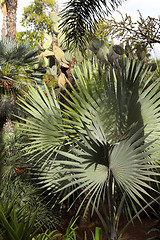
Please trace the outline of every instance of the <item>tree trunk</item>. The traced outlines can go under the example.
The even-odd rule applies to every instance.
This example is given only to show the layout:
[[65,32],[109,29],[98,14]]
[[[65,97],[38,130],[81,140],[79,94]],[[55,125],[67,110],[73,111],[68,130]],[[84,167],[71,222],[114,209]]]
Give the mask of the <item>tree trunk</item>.
[[17,0],[6,0],[7,14],[6,20],[7,32],[7,38],[9,38],[11,40],[15,40],[16,34],[16,22],[17,6]]
[[6,2],[5,1],[1,3],[1,8],[3,15],[3,23],[1,32],[2,38],[3,39],[5,39],[6,33],[6,17],[7,13]]
[[3,23],[1,32],[2,38],[3,39],[5,39],[6,33],[5,21],[6,17],[3,13]]

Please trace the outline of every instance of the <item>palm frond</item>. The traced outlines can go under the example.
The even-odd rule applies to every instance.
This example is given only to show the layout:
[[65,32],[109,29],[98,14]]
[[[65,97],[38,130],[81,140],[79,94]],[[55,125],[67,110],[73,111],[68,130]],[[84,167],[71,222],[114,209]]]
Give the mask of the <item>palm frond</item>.
[[30,50],[30,46],[26,44],[18,44],[17,42],[6,39],[7,40],[1,40],[0,43],[0,65],[2,65],[6,63],[17,65],[21,65],[22,66],[28,64],[32,64],[36,62],[37,61],[36,57],[38,54],[38,49],[36,49]]
[[[25,131],[29,133],[33,141],[32,150],[36,149],[40,147],[42,152],[50,150],[54,151],[54,156],[50,156],[50,161],[49,168],[36,169],[38,182],[47,193],[58,194],[58,199],[65,200],[73,194],[78,192],[78,197],[84,196],[79,208],[78,212],[86,200],[88,202],[85,208],[85,213],[92,202],[92,209],[98,208],[101,197],[105,198],[108,190],[108,185],[111,177],[113,177],[115,183],[115,187],[126,193],[136,212],[136,205],[141,206],[141,202],[146,202],[145,196],[150,197],[149,191],[154,189],[148,183],[157,181],[152,177],[159,175],[154,169],[159,167],[152,164],[156,161],[154,152],[157,151],[157,144],[155,139],[159,138],[160,121],[159,114],[160,107],[159,88],[159,79],[152,84],[144,91],[145,82],[148,74],[143,64],[125,58],[114,67],[100,67],[95,58],[92,62],[88,61],[84,61],[80,67],[79,65],[73,70],[73,74],[76,84],[76,89],[69,82],[72,92],[66,90],[70,98],[63,97],[69,104],[64,105],[63,111],[61,110],[54,95],[47,92],[47,98],[39,87],[38,90],[31,88],[27,97],[27,103],[22,99],[24,106],[23,108],[28,112],[29,117],[26,121]],[[68,148],[64,150],[63,148],[55,148],[63,145],[63,139],[68,139]],[[60,105],[64,104],[60,101]]]
[[[71,119],[71,121],[65,120],[72,125],[83,128],[82,122],[86,124],[90,130],[93,126],[93,119],[97,122],[99,121],[104,131],[105,137],[107,142],[112,143],[116,142],[119,137],[133,124],[137,123],[137,130],[147,124],[151,126],[149,130],[154,129],[154,123],[148,121],[144,114],[146,110],[151,119],[154,114],[153,120],[155,119],[157,125],[159,122],[158,113],[155,116],[153,109],[158,112],[158,106],[159,100],[157,90],[159,86],[159,82],[158,80],[154,83],[156,87],[151,87],[151,95],[156,94],[155,98],[157,100],[153,107],[149,109],[141,111],[142,106],[144,109],[146,105],[141,106],[142,98],[146,101],[150,102],[149,104],[153,105],[149,99],[149,96],[144,98],[144,92],[141,93],[140,88],[143,89],[144,82],[149,74],[142,63],[127,59],[122,60],[119,66],[112,68],[99,67],[97,60],[95,58],[92,64],[90,61],[84,61],[82,65],[77,65],[73,71],[73,75],[76,83],[77,89],[70,85],[72,89],[72,93],[67,92],[71,100],[64,97],[71,107],[65,106],[65,114]],[[71,122],[74,118],[74,123]]]
[[[153,190],[148,182],[155,182],[155,179],[151,176],[159,175],[151,170],[159,166],[149,164],[155,160],[150,158],[151,152],[147,150],[150,143],[144,144],[145,141],[149,134],[143,137],[139,137],[143,131],[143,129],[141,129],[130,138],[130,134],[124,135],[114,146],[108,147],[107,143],[102,144],[90,133],[91,139],[89,136],[84,143],[84,136],[78,144],[80,151],[76,147],[71,154],[64,151],[57,151],[59,156],[50,168],[49,171],[40,172],[39,175],[40,184],[47,190],[49,190],[53,193],[58,194],[63,192],[63,201],[67,199],[80,190],[81,190],[77,197],[84,196],[78,210],[79,211],[86,200],[88,201],[84,211],[86,212],[90,204],[92,204],[93,212],[96,207],[98,209],[100,203],[100,199],[105,197],[107,193],[107,187],[110,174],[112,174],[117,186],[121,189],[122,193],[126,192],[129,197],[130,201],[142,207],[141,201],[146,202],[144,195],[151,197],[147,190]],[[65,192],[65,190],[70,188],[73,187],[73,189]],[[86,129],[88,134],[89,130],[90,129]],[[54,177],[56,174],[57,178]]]
[[111,10],[113,10],[117,7],[122,4],[123,0],[105,0],[107,1],[101,0],[97,0],[99,1],[93,0],[86,1],[80,0],[70,0],[69,2],[68,0],[66,7],[62,10],[61,14],[62,18],[62,22],[60,26],[63,30],[66,36],[65,41],[68,45],[71,48],[76,47],[80,47],[78,48],[83,49],[86,44],[87,37],[89,36],[89,33],[93,33],[95,29],[95,23],[102,17],[111,13]]
[[[28,116],[28,117],[21,120],[25,121],[25,124],[19,122],[19,128],[30,138],[31,142],[28,148],[30,154],[34,154],[34,158],[38,157],[39,161],[45,156],[46,160],[50,158],[53,153],[55,148],[63,145],[67,136],[64,135],[64,130],[62,126],[61,114],[60,112],[59,105],[56,99],[53,89],[51,94],[45,84],[46,95],[40,87],[35,88],[31,86],[29,88],[30,92],[25,94],[25,100],[21,96],[20,99],[21,103],[19,105],[24,109]],[[37,152],[38,148],[40,150]]]
[[[159,93],[160,85],[160,78],[155,81],[147,88],[146,88],[140,96],[138,101],[141,106],[141,115],[143,120],[143,124],[146,125],[145,131],[144,132],[145,134],[149,132],[151,132],[150,136],[149,137],[150,141],[152,141],[156,138],[155,137],[159,140],[160,138],[160,128],[159,130],[160,124],[159,118],[160,116],[159,108],[160,100],[160,91]],[[153,145],[152,143],[152,148],[154,147],[158,149],[159,149],[159,141],[154,141],[156,142]],[[159,160],[160,155],[158,150],[156,154],[154,154],[157,159]]]

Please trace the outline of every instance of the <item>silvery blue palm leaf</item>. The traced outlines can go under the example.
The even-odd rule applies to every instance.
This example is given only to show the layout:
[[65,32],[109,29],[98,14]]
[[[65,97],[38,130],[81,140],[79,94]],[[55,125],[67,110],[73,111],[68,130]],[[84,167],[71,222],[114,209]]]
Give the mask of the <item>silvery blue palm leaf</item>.
[[[25,131],[31,134],[32,143],[31,148],[33,153],[39,149],[43,152],[50,151],[50,170],[44,168],[39,171],[39,181],[48,194],[48,191],[58,195],[61,200],[65,200],[73,194],[77,192],[79,197],[84,196],[79,208],[78,212],[86,201],[85,213],[91,203],[93,211],[99,206],[101,198],[106,199],[108,186],[111,178],[115,189],[125,192],[132,205],[142,207],[141,201],[146,202],[145,196],[150,197],[149,190],[153,191],[150,182],[156,182],[154,176],[159,175],[156,170],[159,166],[154,165],[158,159],[156,154],[160,152],[158,146],[160,124],[159,119],[160,101],[158,89],[160,84],[158,79],[151,84],[152,77],[144,65],[133,60],[124,59],[114,67],[100,66],[96,59],[92,61],[85,60],[81,65],[76,65],[72,73],[76,83],[76,89],[71,85],[72,92],[67,92],[70,98],[63,97],[68,104],[60,103],[63,107],[63,112],[60,108],[57,101],[46,88],[47,96],[40,89],[36,90],[32,88],[27,96],[28,102],[21,101],[27,107],[23,107],[29,115],[28,120],[26,119]],[[64,145],[64,138],[67,142],[68,148],[63,149]],[[146,89],[144,88],[149,84],[151,85]]]

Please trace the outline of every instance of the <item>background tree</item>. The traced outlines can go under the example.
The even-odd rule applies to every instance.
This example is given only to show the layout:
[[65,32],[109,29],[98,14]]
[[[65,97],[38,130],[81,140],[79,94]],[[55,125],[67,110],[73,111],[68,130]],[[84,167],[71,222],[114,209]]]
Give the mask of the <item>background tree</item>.
[[55,1],[51,0],[34,0],[28,7],[24,8],[24,11],[21,23],[23,27],[24,27],[28,30],[17,33],[17,40],[21,42],[27,41],[28,42],[33,46],[37,46],[37,45],[39,41],[43,41],[44,37],[44,32],[49,33],[47,34],[52,34],[53,30],[53,23],[50,17],[50,13],[53,12],[58,11],[58,6]]
[[148,16],[145,20],[139,10],[139,18],[140,19],[135,22],[132,20],[131,16],[127,15],[126,13],[124,17],[121,12],[118,11],[121,16],[121,20],[120,21],[116,21],[116,19],[112,16],[111,15],[111,19],[104,19],[97,24],[97,29],[96,36],[101,37],[99,38],[105,39],[107,35],[107,37],[117,38],[121,43],[124,42],[126,46],[126,48],[130,53],[134,48],[134,51],[135,49],[139,59],[143,59],[146,55],[147,49],[148,48],[152,49],[155,43],[160,43],[160,16],[159,18],[155,18]]

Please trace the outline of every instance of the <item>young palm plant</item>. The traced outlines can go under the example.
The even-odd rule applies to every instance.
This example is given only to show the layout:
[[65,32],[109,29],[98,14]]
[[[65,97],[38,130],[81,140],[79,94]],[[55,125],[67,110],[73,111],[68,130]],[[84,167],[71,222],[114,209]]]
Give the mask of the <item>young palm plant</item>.
[[[85,204],[84,216],[90,206],[92,213],[96,212],[102,221],[105,229],[106,239],[111,240],[121,239],[124,231],[118,236],[118,225],[122,211],[133,220],[137,215],[159,197],[158,192],[151,183],[158,184],[159,153],[158,149],[160,134],[159,107],[160,109],[160,94],[159,89],[160,85],[159,78],[155,81],[146,89],[152,78],[149,74],[149,70],[145,68],[143,64],[126,58],[119,61],[114,67],[100,66],[95,57],[92,61],[86,60],[81,65],[77,65],[72,73],[76,83],[76,89],[69,82],[72,92],[68,92],[70,99],[63,96],[65,101],[60,103],[53,90],[51,94],[45,85],[46,90],[45,94],[40,87],[35,88],[31,87],[29,93],[25,93],[25,99],[21,98],[21,105],[28,114],[28,118],[24,119],[25,123],[20,125],[21,129],[31,138],[31,144],[28,148],[33,156],[30,160],[32,176],[43,192],[52,196],[53,206],[56,200],[62,202],[72,196],[73,203],[79,198],[84,197],[77,210],[77,215]],[[100,212],[99,206],[101,206],[105,213]]]
[[[28,80],[25,73],[24,67],[27,67],[37,62],[37,58],[35,57],[39,54],[37,49],[30,50],[30,46],[25,44],[19,44],[16,42],[12,40],[6,39],[2,39],[4,40],[0,40],[0,128],[2,128],[6,120],[6,118],[10,117],[11,113],[15,112],[16,98],[17,94],[21,91],[21,89],[27,86],[28,82]],[[6,106],[2,106],[4,105],[4,102]],[[10,114],[7,113],[9,112]]]
[[21,84],[22,85],[27,85],[27,82],[25,78],[24,71],[24,67],[33,65],[33,64],[37,62],[38,49],[34,49],[30,50],[30,46],[26,44],[19,44],[16,42],[12,40],[4,39],[6,40],[0,40],[0,92],[3,94],[18,92],[15,90],[20,89]]
[[9,200],[7,201],[5,205],[3,205],[1,201],[0,204],[0,232],[2,235],[4,240],[29,240],[33,239],[33,238],[39,230],[41,226],[35,230],[34,229],[35,223],[36,225],[36,221],[37,209],[32,215],[31,212],[28,214],[25,208],[25,206],[23,206],[18,209],[16,209],[16,204],[15,199],[11,199],[13,200],[10,204]]

